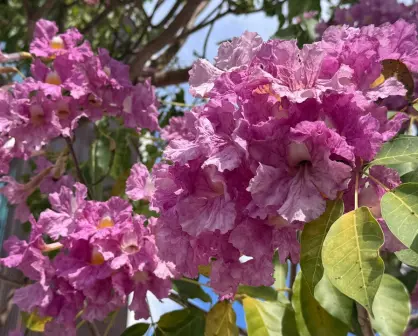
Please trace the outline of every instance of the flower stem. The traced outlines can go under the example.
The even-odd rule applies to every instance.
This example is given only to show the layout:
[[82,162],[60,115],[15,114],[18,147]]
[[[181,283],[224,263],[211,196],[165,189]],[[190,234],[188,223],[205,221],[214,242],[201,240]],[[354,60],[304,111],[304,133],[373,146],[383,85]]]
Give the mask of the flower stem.
[[[290,289],[293,288],[293,285],[296,278],[297,272],[297,264],[293,264],[293,262],[290,267],[289,284]],[[291,301],[293,292],[291,291],[289,291],[289,301]]]
[[69,149],[75,166],[79,181],[84,184],[87,188],[87,192],[90,199],[92,199],[92,196],[89,189],[85,179],[83,175],[77,158],[74,150],[72,141],[70,138],[66,137],[65,138]]
[[105,331],[103,335],[103,336],[107,336],[109,333],[119,312],[119,309],[115,311]]
[[380,181],[376,179],[376,178],[369,174],[365,172],[364,173],[365,175],[377,184],[384,188],[386,192],[387,191],[391,191],[389,190],[391,189],[386,186]]
[[180,278],[182,279],[178,279],[178,280],[191,283],[197,285],[209,288],[211,288],[210,286],[199,282],[191,279],[185,278]]

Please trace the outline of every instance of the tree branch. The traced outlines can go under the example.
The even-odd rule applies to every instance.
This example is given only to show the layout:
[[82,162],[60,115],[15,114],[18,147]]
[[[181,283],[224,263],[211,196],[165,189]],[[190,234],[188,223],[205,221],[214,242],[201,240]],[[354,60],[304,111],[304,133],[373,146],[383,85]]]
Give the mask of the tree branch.
[[164,26],[175,14],[182,2],[181,0],[177,0],[165,17],[155,26],[158,28],[164,27]]
[[178,31],[187,25],[190,20],[194,17],[196,11],[200,10],[202,5],[207,6],[208,0],[201,1],[197,0],[188,0],[180,12],[170,24],[167,28],[162,31],[161,34],[151,41],[140,50],[139,51],[133,61],[131,67],[131,77],[134,82],[141,73],[145,64],[153,55],[166,46],[169,42],[173,40],[173,37],[177,35]]
[[174,70],[161,72],[157,72],[152,78],[152,83],[157,87],[161,87],[171,85],[175,85],[186,82],[189,80],[189,71],[191,70],[191,66],[187,68],[180,69]]

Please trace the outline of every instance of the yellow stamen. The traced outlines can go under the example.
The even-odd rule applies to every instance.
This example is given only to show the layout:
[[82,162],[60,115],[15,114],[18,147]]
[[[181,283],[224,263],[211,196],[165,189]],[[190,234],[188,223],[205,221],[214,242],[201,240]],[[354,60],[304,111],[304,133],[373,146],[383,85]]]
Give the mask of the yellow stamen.
[[98,225],[98,229],[102,229],[112,227],[114,226],[114,223],[111,217],[109,216],[105,216],[100,220]]

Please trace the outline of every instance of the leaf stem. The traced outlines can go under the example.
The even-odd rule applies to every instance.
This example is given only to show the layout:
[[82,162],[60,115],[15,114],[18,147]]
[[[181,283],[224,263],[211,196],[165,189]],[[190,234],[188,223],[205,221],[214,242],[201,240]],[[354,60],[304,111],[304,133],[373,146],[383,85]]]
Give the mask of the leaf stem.
[[89,327],[90,333],[94,336],[100,336],[100,333],[97,327],[94,323],[95,322],[87,322],[87,326]]
[[[296,278],[297,272],[297,264],[295,264],[291,263],[290,269],[289,282],[289,287],[292,288]],[[293,292],[291,291],[289,291],[289,301],[291,301]]]
[[358,207],[358,201],[359,185],[359,173],[356,172],[355,177],[355,186],[354,203],[354,209],[356,210]]
[[176,106],[185,107],[193,108],[194,106],[195,105],[191,105],[179,102],[167,101],[159,100],[160,103],[167,105],[172,105]]
[[199,282],[191,279],[185,278],[182,278],[178,279],[178,280],[191,283],[197,285],[209,288],[211,288],[210,286]]
[[389,190],[391,189],[386,186],[380,181],[368,173],[364,172],[365,175],[377,184],[384,188],[386,192],[387,191],[391,191]]
[[70,138],[66,137],[65,138],[69,149],[75,166],[79,181],[84,184],[87,188],[87,192],[90,199],[92,199],[92,196],[89,189],[85,179],[80,168],[80,166],[74,150],[72,141]]
[[109,333],[119,312],[119,308],[113,315],[103,335],[103,336],[107,336]]

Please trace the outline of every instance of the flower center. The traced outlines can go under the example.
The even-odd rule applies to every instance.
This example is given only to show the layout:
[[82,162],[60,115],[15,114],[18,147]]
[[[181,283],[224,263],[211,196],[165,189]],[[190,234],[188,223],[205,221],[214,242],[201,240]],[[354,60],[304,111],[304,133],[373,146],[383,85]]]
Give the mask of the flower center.
[[114,223],[111,217],[109,216],[104,216],[99,222],[97,226],[98,229],[102,229],[112,227],[114,226]]
[[57,115],[59,119],[63,120],[68,118],[70,114],[70,110],[68,105],[69,104],[63,101],[60,101],[57,105],[57,110],[56,115]]
[[56,37],[53,37],[50,43],[50,47],[53,49],[59,50],[60,49],[64,49],[65,47],[65,46],[64,42],[62,38],[58,36],[54,36]]
[[289,144],[288,149],[288,162],[290,166],[295,167],[302,167],[309,166],[311,163],[311,157],[309,151],[307,147],[304,143],[299,143],[293,142]]
[[62,83],[61,79],[57,72],[55,71],[51,71],[53,72],[49,72],[46,77],[45,82],[49,84],[56,85],[61,85]]
[[110,78],[111,74],[111,70],[110,67],[106,66],[103,68],[103,70]]
[[103,256],[98,250],[95,246],[92,251],[91,260],[91,264],[94,265],[100,265],[104,263],[105,261]]
[[97,99],[96,98],[93,94],[90,94],[88,97],[88,99],[89,103],[95,107],[100,107],[101,105],[101,101]]
[[137,271],[133,276],[133,280],[137,283],[145,284],[149,279],[149,277],[148,272],[144,271]]
[[289,222],[281,216],[279,215],[275,216],[271,215],[269,215],[267,220],[268,224],[269,224],[278,228],[284,227],[289,225]]
[[36,126],[42,125],[44,122],[44,112],[41,106],[39,105],[32,105],[29,110],[30,114],[30,119],[33,125],[34,124]]
[[138,244],[138,237],[136,233],[134,232],[127,232],[123,235],[122,239],[121,246],[122,251],[128,254],[133,254],[139,252],[140,248]]

